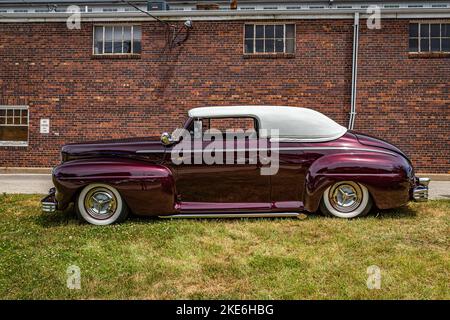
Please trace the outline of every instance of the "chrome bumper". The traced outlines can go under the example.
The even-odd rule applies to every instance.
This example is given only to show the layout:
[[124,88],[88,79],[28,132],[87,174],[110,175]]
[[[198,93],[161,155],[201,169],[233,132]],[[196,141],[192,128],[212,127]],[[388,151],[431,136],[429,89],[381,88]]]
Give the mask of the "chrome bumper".
[[55,188],[51,188],[49,191],[49,194],[41,200],[42,211],[45,212],[55,212],[57,208],[57,202],[55,198],[55,194],[56,192]]
[[429,188],[428,187],[430,180],[430,178],[418,178],[417,183],[414,189],[413,190],[413,199],[416,201],[427,201],[428,199],[428,192]]

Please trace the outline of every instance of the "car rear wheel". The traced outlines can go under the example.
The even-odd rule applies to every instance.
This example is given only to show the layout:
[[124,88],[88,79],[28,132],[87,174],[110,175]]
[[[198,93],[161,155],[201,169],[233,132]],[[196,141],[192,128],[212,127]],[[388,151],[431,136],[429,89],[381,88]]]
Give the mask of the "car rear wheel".
[[334,184],[326,189],[323,195],[320,207],[321,212],[326,215],[329,215],[341,218],[352,218],[364,216],[369,212],[372,206],[372,200],[369,192],[367,188],[361,184],[351,181],[342,181]]
[[128,214],[128,209],[119,192],[114,187],[104,184],[97,183],[99,184],[91,184],[85,187],[80,193],[75,204],[77,215],[79,219],[94,225],[107,225],[124,221]]

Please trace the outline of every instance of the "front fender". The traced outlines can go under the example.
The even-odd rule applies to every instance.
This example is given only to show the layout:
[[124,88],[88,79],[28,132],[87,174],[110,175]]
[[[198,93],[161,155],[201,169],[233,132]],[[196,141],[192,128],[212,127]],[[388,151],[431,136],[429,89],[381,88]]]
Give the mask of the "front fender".
[[403,156],[392,153],[388,154],[368,152],[363,153],[339,154],[332,154],[321,157],[312,164],[307,172],[306,179],[305,197],[304,201],[306,210],[312,212],[318,209],[323,192],[331,185],[338,181],[347,181],[349,180],[361,183],[367,187],[377,207],[383,209],[398,207],[408,202],[409,198],[409,191],[414,180],[412,167],[409,163]]
[[64,209],[71,202],[75,201],[76,196],[81,189],[87,185],[93,183],[104,183],[114,186],[119,192],[133,213],[141,215],[158,215],[173,214],[175,209],[175,185],[172,173],[167,167],[160,165],[137,160],[122,158],[107,158],[105,159],[86,159],[70,161],[64,163],[58,166],[53,169],[53,181],[57,191],[56,195],[56,199],[58,203],[58,209]]

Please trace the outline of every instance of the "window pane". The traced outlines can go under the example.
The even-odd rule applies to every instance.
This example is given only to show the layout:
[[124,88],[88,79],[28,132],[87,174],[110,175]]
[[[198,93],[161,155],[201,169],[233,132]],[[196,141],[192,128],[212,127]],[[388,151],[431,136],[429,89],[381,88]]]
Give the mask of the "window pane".
[[431,37],[440,37],[440,24],[431,24]]
[[295,38],[294,29],[295,31],[295,26],[293,24],[289,24],[285,26],[286,28],[286,38]]
[[[252,118],[246,118],[216,118],[204,119],[203,124],[205,129],[215,129],[224,132],[228,130],[233,131],[241,130],[245,131],[249,130],[253,131],[255,130],[254,119]],[[205,125],[206,122],[206,127]],[[209,127],[208,125],[209,122]]]
[[418,50],[418,39],[410,39],[409,42],[409,51],[412,52],[417,52]]
[[253,45],[253,40],[249,39],[251,40],[245,40],[245,53],[252,53],[254,52]]
[[122,53],[122,27],[118,26],[115,26],[114,29],[114,39],[113,44],[114,42],[113,49],[113,53]]
[[26,126],[0,126],[0,141],[27,141],[28,139],[28,127]]
[[0,125],[1,125],[4,124],[2,125],[6,124],[6,118],[1,116],[0,117]]
[[123,46],[123,53],[131,53],[131,26],[125,26],[124,29],[124,33],[123,37],[124,41]]
[[250,39],[248,38],[253,38],[254,36],[254,25],[245,25],[245,38]]
[[266,25],[265,28],[265,38],[274,38],[274,29],[275,31],[274,25]]
[[263,38],[264,36],[264,26],[262,25],[256,25],[256,38]]
[[418,24],[410,24],[409,29],[409,36],[412,37],[418,37]]
[[6,110],[4,109],[0,109],[0,117],[5,117],[6,115]]
[[284,41],[281,39],[276,39],[275,44],[275,51],[279,53],[282,52],[280,53],[284,52]]
[[440,39],[432,39],[431,42],[431,51],[440,51]]
[[420,33],[421,37],[428,37],[429,35],[429,29],[430,25],[428,24],[421,24],[420,27]]
[[255,47],[255,52],[264,52],[264,40],[256,40],[255,43],[256,49]]
[[428,52],[429,50],[429,40],[427,39],[421,39],[420,48],[421,48],[421,52]]
[[276,25],[275,30],[275,37],[278,38],[283,38],[284,36],[284,26],[282,25]]
[[6,110],[6,124],[13,124],[13,111],[11,108],[10,110]]
[[447,39],[442,39],[442,51],[449,52],[450,52],[450,38],[445,38]]
[[141,27],[139,26],[134,26],[133,29],[133,53],[137,53],[137,54],[141,53]]
[[450,37],[450,24],[443,24],[442,27],[442,37]]
[[265,42],[265,52],[272,53],[274,52],[274,40],[272,39],[266,39]]
[[286,39],[286,53],[295,53],[295,43],[294,39]]
[[95,46],[94,51],[95,54],[102,54],[103,52],[103,27],[101,26],[97,26],[95,27],[94,38],[95,38],[94,42]]
[[112,53],[112,27],[105,27],[105,41],[104,48],[105,46],[104,53]]

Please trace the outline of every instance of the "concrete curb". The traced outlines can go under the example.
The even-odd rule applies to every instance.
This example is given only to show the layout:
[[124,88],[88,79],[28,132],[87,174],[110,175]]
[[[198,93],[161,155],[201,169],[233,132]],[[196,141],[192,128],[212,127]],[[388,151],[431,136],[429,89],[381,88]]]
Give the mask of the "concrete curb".
[[52,168],[45,168],[19,167],[0,167],[0,174],[51,174],[51,172]]

